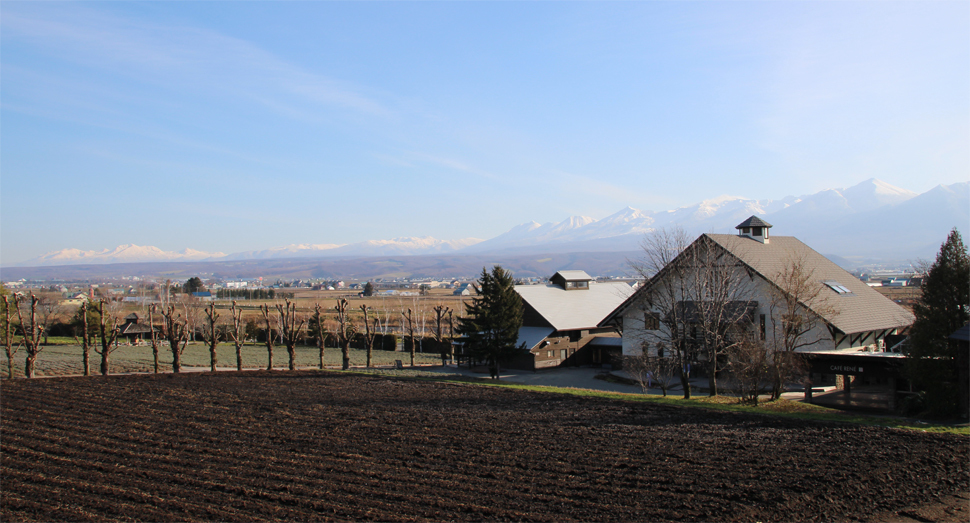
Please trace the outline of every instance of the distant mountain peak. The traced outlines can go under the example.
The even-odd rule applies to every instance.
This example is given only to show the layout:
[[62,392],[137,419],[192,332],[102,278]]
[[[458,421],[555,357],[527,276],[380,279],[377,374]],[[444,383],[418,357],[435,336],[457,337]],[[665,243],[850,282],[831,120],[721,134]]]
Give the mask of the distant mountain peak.
[[[909,251],[920,257],[931,254],[952,227],[966,225],[970,220],[967,209],[970,193],[970,182],[938,186],[920,195],[873,178],[844,189],[827,189],[801,197],[789,196],[779,200],[757,200],[725,195],[707,199],[693,205],[660,212],[644,211],[628,206],[600,220],[576,214],[558,222],[540,223],[533,221],[520,224],[489,240],[470,238],[446,241],[427,236],[403,236],[385,240],[371,240],[350,244],[294,244],[257,251],[240,252],[229,255],[186,248],[178,252],[164,251],[156,247],[123,244],[111,249],[85,251],[73,248],[50,252],[20,264],[26,266],[94,264],[170,261],[220,261],[332,256],[398,256],[422,254],[503,252],[557,249],[575,249],[580,252],[636,250],[640,237],[658,228],[678,226],[692,234],[711,231],[733,233],[733,226],[753,214],[774,223],[773,234],[797,236],[813,247],[847,256],[858,256],[862,253],[888,252],[904,258]],[[862,238],[872,240],[869,246]]]

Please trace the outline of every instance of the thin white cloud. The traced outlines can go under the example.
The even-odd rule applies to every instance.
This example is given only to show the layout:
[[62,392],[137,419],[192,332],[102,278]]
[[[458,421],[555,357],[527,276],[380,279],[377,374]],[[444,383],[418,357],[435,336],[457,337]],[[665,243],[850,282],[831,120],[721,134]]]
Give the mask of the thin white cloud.
[[555,178],[557,183],[552,185],[567,188],[572,194],[578,189],[586,196],[595,196],[602,200],[611,201],[623,206],[637,206],[648,208],[661,207],[671,205],[674,201],[660,194],[650,193],[645,192],[638,187],[620,186],[598,179],[582,175],[557,170],[549,171]]
[[451,158],[421,153],[411,153],[407,156],[415,160],[438,165],[450,169],[475,175],[490,180],[502,180],[499,176],[480,168],[468,164],[462,161]]
[[6,4],[1,22],[5,38],[25,40],[61,59],[131,77],[136,80],[179,90],[206,90],[218,93],[234,94],[263,102],[265,106],[293,118],[293,111],[282,109],[296,104],[304,111],[322,107],[341,108],[374,116],[388,116],[394,112],[372,96],[365,94],[366,89],[294,65],[248,42],[203,29],[170,26],[114,16],[73,5],[67,8],[51,8],[51,4],[39,6]]

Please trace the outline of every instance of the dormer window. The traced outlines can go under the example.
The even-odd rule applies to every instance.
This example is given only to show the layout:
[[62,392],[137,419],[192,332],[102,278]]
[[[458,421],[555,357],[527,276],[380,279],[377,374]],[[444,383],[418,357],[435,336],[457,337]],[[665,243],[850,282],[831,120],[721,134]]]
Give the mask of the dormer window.
[[556,273],[550,278],[550,282],[566,290],[588,290],[592,279],[588,274],[581,270],[563,270]]

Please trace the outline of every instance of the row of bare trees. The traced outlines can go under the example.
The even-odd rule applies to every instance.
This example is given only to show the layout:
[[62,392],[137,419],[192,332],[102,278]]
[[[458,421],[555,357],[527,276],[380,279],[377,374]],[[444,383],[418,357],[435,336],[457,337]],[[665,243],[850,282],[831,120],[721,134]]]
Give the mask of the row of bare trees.
[[[325,367],[325,340],[334,339],[342,352],[342,369],[350,368],[350,347],[353,340],[363,340],[366,350],[366,366],[372,366],[375,336],[390,334],[392,327],[392,316],[389,307],[378,309],[362,304],[356,318],[350,314],[348,300],[340,298],[332,309],[333,320],[327,320],[326,308],[316,303],[312,315],[299,311],[296,304],[287,299],[282,303],[260,306],[258,310],[266,331],[267,369],[273,369],[276,341],[287,348],[290,370],[296,367],[296,346],[299,340],[313,337],[319,350],[319,367]],[[248,323],[243,319],[243,308],[232,301],[228,322],[221,322],[214,302],[205,306],[200,316],[197,308],[186,302],[176,303],[169,301],[165,306],[151,305],[147,309],[148,331],[144,337],[151,345],[154,372],[160,372],[159,352],[166,343],[172,356],[172,372],[181,372],[182,356],[189,342],[199,333],[210,350],[210,371],[215,371],[218,364],[217,347],[220,339],[233,342],[235,349],[237,371],[243,368],[242,349],[255,328],[252,317]],[[49,300],[19,293],[12,296],[3,295],[0,313],[2,340],[7,357],[9,378],[14,376],[14,359],[21,349],[26,351],[25,377],[34,377],[36,359],[46,342],[49,322],[57,313]],[[119,346],[120,326],[118,316],[112,309],[113,302],[102,298],[81,305],[75,316],[77,323],[75,339],[81,347],[84,376],[92,375],[91,351],[100,356],[100,374],[110,373],[111,355]],[[414,365],[414,349],[418,336],[423,337],[427,322],[426,314],[417,302],[405,312],[403,300],[400,329],[406,333],[411,349],[411,364]],[[447,315],[453,332],[453,309],[439,305],[435,307],[435,324],[431,329],[440,348],[444,346],[443,318]]]

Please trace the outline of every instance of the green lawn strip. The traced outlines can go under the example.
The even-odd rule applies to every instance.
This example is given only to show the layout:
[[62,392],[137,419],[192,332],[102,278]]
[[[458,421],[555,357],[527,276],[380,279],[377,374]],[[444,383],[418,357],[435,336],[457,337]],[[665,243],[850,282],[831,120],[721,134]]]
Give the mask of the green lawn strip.
[[542,386],[498,382],[484,379],[448,376],[436,376],[432,373],[427,372],[405,376],[393,374],[400,371],[373,373],[357,368],[356,373],[432,381],[500,387],[518,390],[553,393],[627,401],[642,401],[689,408],[700,408],[814,421],[849,423],[937,433],[947,433],[970,436],[970,427],[928,422],[904,418],[872,416],[848,413],[834,409],[782,399],[761,403],[757,406],[739,404],[735,398],[720,396],[711,397],[705,396],[686,400],[681,397],[612,392],[584,389]]
[[46,341],[43,345],[76,345],[79,343],[75,338],[71,337],[49,336]]

